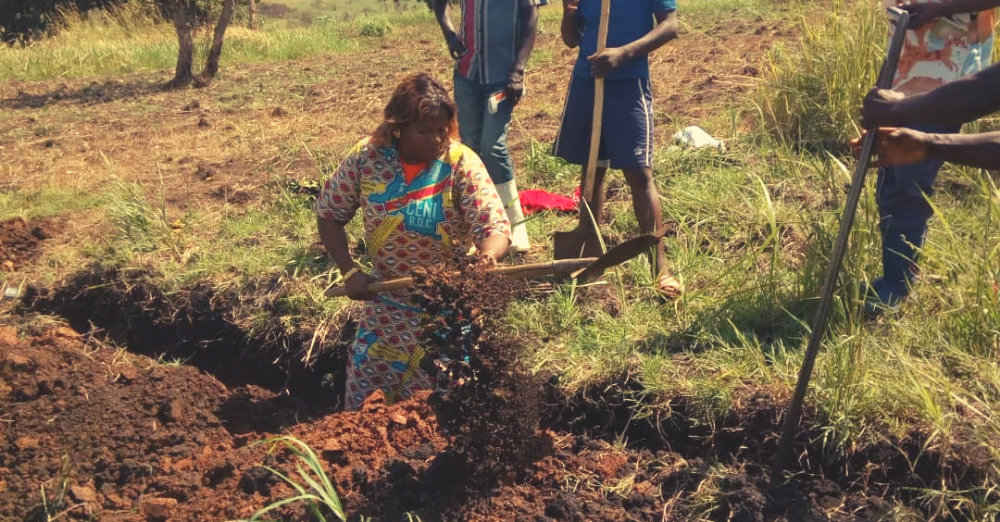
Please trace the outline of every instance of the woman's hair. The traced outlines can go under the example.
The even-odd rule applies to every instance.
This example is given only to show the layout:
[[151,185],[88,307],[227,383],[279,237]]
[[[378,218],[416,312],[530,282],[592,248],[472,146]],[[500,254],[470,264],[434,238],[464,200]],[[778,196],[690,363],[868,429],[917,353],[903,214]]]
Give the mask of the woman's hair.
[[422,116],[439,109],[447,116],[450,137],[458,138],[457,109],[448,92],[440,83],[427,73],[416,73],[407,76],[400,82],[384,110],[384,120],[376,129],[373,135],[373,141],[376,146],[386,146],[392,144],[402,127],[416,121]]

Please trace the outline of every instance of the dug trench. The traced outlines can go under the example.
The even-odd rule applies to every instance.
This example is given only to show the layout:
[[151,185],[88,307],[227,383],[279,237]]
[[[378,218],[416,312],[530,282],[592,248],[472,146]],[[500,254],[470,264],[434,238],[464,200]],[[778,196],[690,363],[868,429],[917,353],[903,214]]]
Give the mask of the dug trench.
[[[522,375],[514,347],[521,341],[508,336],[461,338],[486,324],[448,322],[435,330],[449,332],[437,348],[455,362],[459,347],[495,344],[478,354],[482,364],[499,355],[513,358],[483,370],[494,379],[472,379],[445,395],[425,393],[392,405],[377,393],[357,412],[340,412],[330,381],[342,380],[345,351],[352,327],[345,327],[313,365],[274,364],[277,350],[310,340],[309,331],[285,338],[262,329],[259,338],[235,326],[231,314],[236,300],[204,288],[169,296],[157,291],[155,274],[90,269],[57,288],[29,293],[22,324],[0,328],[0,404],[0,511],[15,520],[48,520],[55,516],[86,520],[229,520],[246,518],[262,507],[295,493],[261,464],[292,472],[295,458],[266,444],[253,444],[285,432],[315,448],[351,519],[405,520],[408,513],[423,520],[611,521],[628,520],[880,520],[897,500],[919,512],[922,506],[912,492],[946,483],[952,489],[980,485],[990,465],[971,438],[948,447],[927,445],[927,436],[916,432],[901,440],[886,440],[849,453],[824,446],[819,429],[807,428],[796,439],[799,467],[786,479],[769,475],[785,394],[747,385],[725,415],[706,415],[685,397],[660,398],[656,409],[641,408],[642,386],[628,375],[566,395],[551,376],[547,379]],[[475,298],[462,301],[472,287],[438,281],[426,304],[483,317]],[[33,326],[32,315],[43,311],[64,317],[73,328]],[[283,520],[311,520],[306,508],[292,504],[275,513]],[[176,366],[152,359],[164,349],[188,362]],[[817,426],[816,412],[808,412],[803,426]],[[448,378],[468,376],[461,367]]]

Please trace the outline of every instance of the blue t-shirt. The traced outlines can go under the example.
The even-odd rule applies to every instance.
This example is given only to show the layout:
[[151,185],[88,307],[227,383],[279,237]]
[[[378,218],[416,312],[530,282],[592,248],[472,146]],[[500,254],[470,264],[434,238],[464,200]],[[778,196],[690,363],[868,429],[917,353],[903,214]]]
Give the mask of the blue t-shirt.
[[[654,13],[661,12],[669,13],[676,10],[676,0],[611,0],[608,34],[606,48],[619,47],[640,39],[652,30],[655,22]],[[580,51],[573,75],[584,77],[592,77],[587,58],[596,52],[600,18],[601,0],[579,0],[577,15],[578,22],[583,29],[579,47]],[[626,62],[605,78],[611,79],[649,78],[648,56],[642,56]]]

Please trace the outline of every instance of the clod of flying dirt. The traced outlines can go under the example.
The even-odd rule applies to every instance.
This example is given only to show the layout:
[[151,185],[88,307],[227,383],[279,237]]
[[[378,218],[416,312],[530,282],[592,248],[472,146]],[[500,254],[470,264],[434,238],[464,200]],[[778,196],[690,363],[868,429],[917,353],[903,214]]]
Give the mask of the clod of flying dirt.
[[190,102],[182,108],[182,111],[189,112],[194,110],[200,108],[200,102],[197,100],[193,100]]
[[10,354],[6,356],[4,363],[7,367],[16,372],[30,372],[34,370],[36,366],[33,360],[28,357],[18,354]]
[[582,519],[580,505],[575,495],[569,492],[563,491],[548,503],[545,509],[545,516],[546,516],[558,521],[575,522]]
[[198,127],[205,128],[210,127],[211,125],[207,119],[203,116],[199,118]]
[[288,111],[283,108],[279,106],[273,109],[271,113],[272,118],[273,117],[284,117],[289,115]]
[[158,414],[163,422],[168,423],[182,421],[184,418],[184,406],[182,401],[178,399],[173,399],[162,403]]
[[[238,486],[241,491],[249,496],[258,493],[265,496],[269,495],[272,487],[279,482],[278,477],[263,467],[253,467],[245,472],[241,477]],[[274,455],[267,455],[262,466],[275,467],[277,462]]]
[[524,282],[500,277],[488,273],[485,267],[465,257],[455,259],[449,267],[447,263],[416,275],[419,300],[431,318],[425,328],[421,339],[428,350],[421,367],[437,380],[440,391],[430,398],[440,425],[449,438],[452,451],[469,465],[474,485],[486,486],[520,470],[549,451],[552,440],[537,432],[541,416],[542,388],[540,378],[527,372],[523,363],[527,346],[502,323],[508,303],[526,292]]
[[178,501],[172,498],[144,498],[140,504],[141,511],[149,520],[156,521],[165,520],[169,518],[172,511],[176,508]]
[[38,448],[40,444],[38,438],[27,436],[18,437],[14,442],[15,447],[20,451],[24,451]]
[[97,503],[97,498],[96,493],[92,487],[86,486],[71,486],[69,490],[71,497],[78,502],[89,503]]

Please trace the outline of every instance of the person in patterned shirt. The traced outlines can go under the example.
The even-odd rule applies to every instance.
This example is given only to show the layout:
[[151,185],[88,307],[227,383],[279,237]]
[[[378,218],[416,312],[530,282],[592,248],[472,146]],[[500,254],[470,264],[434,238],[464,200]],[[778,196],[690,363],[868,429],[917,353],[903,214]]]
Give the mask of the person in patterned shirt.
[[[960,124],[972,121],[1000,110],[1000,63],[976,73],[951,82],[920,95],[905,96],[895,91],[874,88],[866,97],[862,109],[862,126],[867,129],[878,129],[879,137],[876,143],[878,166],[891,166],[911,164],[934,158],[957,164],[992,170],[1000,169],[1000,131],[975,134],[942,134],[926,133],[898,126],[910,124]],[[860,154],[862,138],[849,142],[856,156]]]
[[[904,3],[900,0],[885,0],[887,6],[897,5],[910,13],[910,23],[891,90],[907,96],[920,95],[946,83],[980,71],[990,64],[993,42],[994,8],[1000,5],[1000,0],[916,0]],[[919,251],[923,246],[928,222],[933,214],[933,209],[927,197],[933,194],[933,185],[944,160],[937,158],[927,158],[918,162],[902,165],[887,165],[879,169],[876,184],[876,198],[880,215],[883,275],[864,288],[867,312],[875,313],[894,308],[910,293],[910,288],[917,276]],[[905,122],[912,130],[936,134],[954,134],[960,131],[961,123],[934,124],[929,122]]]
[[[418,344],[422,312],[409,292],[402,291],[372,296],[366,288],[374,280],[407,277],[417,266],[436,266],[448,261],[459,246],[473,244],[483,263],[493,264],[506,255],[510,242],[510,224],[502,203],[481,159],[471,150],[454,139],[457,131],[456,108],[443,86],[427,74],[421,73],[404,77],[384,109],[384,120],[372,135],[355,145],[323,186],[315,204],[320,239],[340,270],[350,299],[367,301],[348,362],[345,408],[354,411],[375,389],[382,389],[389,400],[408,398],[415,390],[432,388],[433,383],[419,365],[424,352]],[[345,228],[360,208],[363,218],[363,234],[372,263],[372,274],[360,271],[351,255]]]

